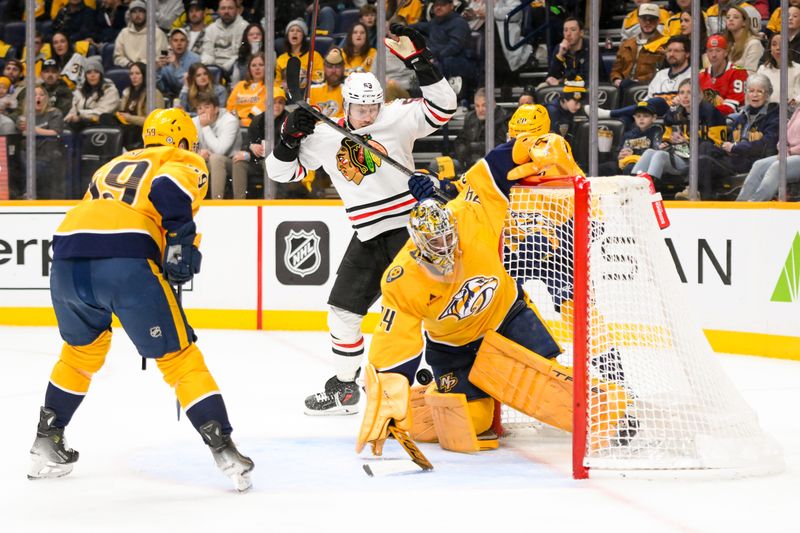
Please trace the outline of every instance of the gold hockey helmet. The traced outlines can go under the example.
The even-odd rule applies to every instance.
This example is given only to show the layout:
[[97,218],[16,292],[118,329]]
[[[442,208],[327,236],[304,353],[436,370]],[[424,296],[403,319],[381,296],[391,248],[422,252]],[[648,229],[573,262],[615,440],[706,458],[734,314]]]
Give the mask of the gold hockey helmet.
[[187,140],[186,148],[191,151],[196,151],[198,143],[198,131],[190,117],[184,110],[173,108],[166,109],[154,109],[147,117],[144,122],[142,136],[145,147],[156,145],[180,147],[181,141]]
[[522,104],[514,113],[508,123],[508,135],[509,139],[515,138],[522,133],[531,133],[534,135],[542,135],[548,133],[551,125],[549,115],[545,107],[538,104]]

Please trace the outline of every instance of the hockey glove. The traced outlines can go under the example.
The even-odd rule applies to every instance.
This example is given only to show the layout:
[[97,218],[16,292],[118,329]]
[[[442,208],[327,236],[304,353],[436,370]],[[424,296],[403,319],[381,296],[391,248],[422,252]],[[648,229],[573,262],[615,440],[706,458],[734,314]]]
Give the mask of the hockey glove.
[[299,147],[300,141],[306,136],[313,133],[315,127],[316,121],[313,115],[303,108],[299,107],[287,116],[281,128],[281,139],[288,147],[293,149]]
[[425,39],[421,33],[413,28],[395,23],[390,26],[390,31],[399,38],[395,41],[386,37],[385,43],[392,53],[403,61],[407,67],[414,70],[417,75],[420,86],[432,85],[444,77],[433,65],[433,55],[426,45]]
[[408,184],[409,190],[417,201],[421,201],[431,197],[435,197],[442,202],[446,202],[452,200],[459,194],[459,190],[453,180],[445,179],[438,179],[434,176],[423,172],[415,172],[409,177]]
[[191,280],[200,270],[202,255],[198,249],[199,237],[196,233],[196,227],[194,222],[189,222],[173,232],[167,231],[166,236],[166,243],[164,251],[163,268],[164,278],[173,285],[181,285]]

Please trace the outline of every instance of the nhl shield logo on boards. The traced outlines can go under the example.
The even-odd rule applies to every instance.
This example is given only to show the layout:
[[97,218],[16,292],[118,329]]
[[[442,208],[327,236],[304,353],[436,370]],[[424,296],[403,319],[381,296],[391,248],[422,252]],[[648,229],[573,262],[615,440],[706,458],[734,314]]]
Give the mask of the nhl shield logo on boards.
[[330,232],[328,226],[320,221],[284,221],[277,226],[275,234],[275,249],[276,275],[279,282],[284,285],[323,285],[329,279]]
[[321,263],[320,250],[319,248],[320,238],[315,231],[297,231],[291,230],[284,238],[286,242],[286,248],[284,254],[284,260],[286,268],[291,272],[303,277],[313,273],[318,269]]

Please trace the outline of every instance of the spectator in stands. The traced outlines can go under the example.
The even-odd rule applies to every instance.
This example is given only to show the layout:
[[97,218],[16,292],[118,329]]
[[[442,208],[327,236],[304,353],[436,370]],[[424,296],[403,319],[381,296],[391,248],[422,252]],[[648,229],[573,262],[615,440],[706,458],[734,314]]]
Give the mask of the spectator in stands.
[[52,58],[56,61],[62,77],[69,87],[74,90],[78,86],[82,85],[84,81],[85,65],[86,56],[88,52],[89,44],[87,41],[80,41],[73,46],[67,34],[63,32],[55,32],[51,38]]
[[95,22],[95,10],[86,5],[83,0],[68,0],[67,4],[59,10],[53,20],[52,27],[53,31],[63,31],[69,38],[71,42],[86,39],[92,39],[97,36]]
[[[778,154],[755,161],[748,175],[736,200],[741,201],[770,201],[776,196],[780,183],[780,165],[778,159]],[[787,183],[795,183],[800,181],[800,107],[794,111],[787,127],[787,146],[786,175]]]
[[[659,70],[649,84],[646,99],[649,105],[661,116],[668,110],[677,91],[678,86],[683,79],[689,78],[691,74],[689,62],[690,52],[690,44],[688,38],[682,35],[671,37],[668,41],[666,55],[667,68]],[[637,106],[633,105],[610,110],[597,107],[598,118],[618,118],[624,121],[627,127]],[[591,105],[585,105],[587,116],[590,112]]]
[[644,101],[639,103],[633,115],[635,126],[623,133],[615,159],[601,163],[598,167],[598,176],[611,176],[623,174],[631,174],[636,164],[647,150],[657,149],[661,141],[663,131],[661,127],[655,124],[656,115],[655,110]]
[[65,81],[61,78],[58,66],[54,59],[48,59],[43,62],[41,76],[44,89],[48,92],[50,99],[50,103],[51,107],[58,109],[64,118],[68,114],[72,104],[73,96],[73,92]]
[[790,60],[788,67],[788,84],[789,90],[784,92],[780,83],[780,33],[775,33],[770,39],[770,50],[763,64],[759,67],[757,72],[764,75],[769,78],[772,84],[773,88],[776,88],[770,98],[770,102],[779,103],[781,98],[785,96],[788,100],[789,106],[793,107],[800,103],[800,64],[794,61]]
[[0,39],[0,63],[3,63],[15,57],[16,55],[16,50],[9,44]]
[[342,50],[342,54],[344,59],[344,77],[348,76],[352,72],[359,71],[370,72],[374,63],[377,52],[375,48],[369,46],[367,42],[367,28],[361,22],[356,22],[347,34]]
[[8,131],[9,123],[13,128],[14,124],[13,118],[16,118],[17,113],[18,101],[15,95],[9,93],[11,86],[11,80],[5,76],[0,76],[0,128],[3,132],[2,134],[14,133],[16,131],[15,126],[12,131]]
[[158,27],[166,33],[169,33],[172,28],[174,23],[178,17],[184,13],[184,0],[157,0],[156,7],[156,22]]
[[[146,6],[144,0],[133,0],[129,6],[130,24],[119,33],[115,41],[113,60],[117,67],[127,68],[135,62],[146,62],[148,46],[146,20]],[[156,55],[166,55],[168,51],[168,44],[166,35],[160,30],[156,28]]]
[[534,90],[530,88],[524,88],[518,100],[518,105],[532,105],[536,103],[536,99]]
[[202,2],[198,0],[189,0],[186,14],[186,24],[183,28],[188,31],[189,41],[189,49],[200,57],[202,55],[206,28],[213,22],[213,18],[206,12],[209,10],[204,10]]
[[661,34],[657,31],[659,7],[655,4],[645,3],[639,6],[638,15],[640,31],[637,35],[625,40],[620,44],[615,61],[611,69],[610,78],[613,85],[619,88],[620,102],[624,91],[629,85],[649,83],[655,75],[659,64],[664,60],[664,54],[659,50],[653,51],[646,49],[644,45],[660,38]]
[[[35,118],[34,131],[36,138],[36,199],[66,199],[66,186],[63,170],[64,166],[63,161],[64,156],[60,137],[64,127],[64,118],[61,112],[50,105],[50,96],[42,85],[35,86],[34,101]],[[25,136],[29,133],[28,124],[23,101],[23,112],[16,121],[20,132]],[[23,148],[22,160],[27,161]]]
[[22,63],[16,59],[8,60],[3,68],[2,75],[6,77],[10,80],[11,84],[9,89],[9,93],[15,96],[18,91],[24,86],[24,79],[22,75]]
[[[68,4],[70,0],[53,0],[50,2],[45,2],[50,4],[50,19],[54,21],[57,17],[61,9]],[[83,3],[88,7],[93,10],[95,10],[97,6],[96,4],[96,0],[83,0]],[[37,7],[37,14],[38,12],[38,5]]]
[[[563,39],[559,44],[551,59],[545,83],[552,86],[561,84],[566,80],[576,79],[579,75],[583,80],[589,80],[589,55],[588,42],[584,37],[583,23],[576,18],[570,17],[563,22]],[[599,66],[599,81],[607,80],[607,75],[602,60]]]
[[738,6],[744,9],[746,12],[751,31],[757,33],[760,31],[762,14],[750,3],[744,2],[741,0],[726,0],[716,2],[705,11],[707,30],[708,35],[720,34],[724,32],[726,27],[726,14],[728,9],[733,6]]
[[462,12],[462,15],[468,23],[471,31],[480,31],[483,27],[485,23],[485,11],[486,9],[485,0],[470,0]]
[[[365,4],[360,7],[359,18],[359,22],[365,26],[367,30],[367,42],[370,47],[377,48],[377,31],[376,27],[377,15],[377,11],[374,4]],[[395,16],[402,16],[402,14],[397,14],[396,12]],[[404,17],[408,24],[412,24]],[[419,17],[414,22],[419,21]]]
[[86,59],[86,69],[84,83],[75,91],[72,106],[64,120],[73,131],[80,131],[86,127],[97,123],[101,114],[115,112],[119,106],[120,98],[118,90],[112,81],[104,78],[104,70],[99,56],[92,56]]
[[[421,19],[423,10],[423,2],[420,0],[396,0],[397,7],[393,14],[391,11],[392,2],[387,2],[387,14],[389,17],[394,16],[400,16],[407,20],[408,24],[415,24]],[[468,7],[476,7],[480,9],[477,5],[482,4],[483,0],[471,0]],[[371,26],[362,20],[365,25],[375,33],[374,22]],[[375,42],[371,42],[370,46],[376,47]]]
[[709,66],[701,71],[699,76],[700,86],[705,99],[711,103],[724,115],[728,115],[737,112],[740,106],[744,105],[744,85],[749,75],[748,71],[728,61],[728,43],[723,35],[713,35],[706,40],[706,47]]
[[741,6],[730,6],[726,13],[726,29],[724,35],[729,44],[728,59],[735,65],[741,66],[751,73],[755,73],[764,51],[763,45],[750,26],[747,12]]
[[[253,175],[263,179],[264,168],[263,161],[266,156],[264,143],[265,123],[265,113],[260,113],[253,118],[247,130],[247,146],[233,155],[233,199],[244,199],[247,195],[248,176]],[[285,109],[286,105],[286,94],[280,87],[273,87],[273,126],[276,140],[279,136],[281,127],[288,114]],[[279,186],[284,184],[275,184]]]
[[574,139],[575,127],[575,116],[580,110],[586,95],[586,89],[583,80],[579,79],[575,80],[568,80],[556,101],[546,105],[550,121],[550,132],[555,133],[565,138],[571,145]]
[[[1,20],[7,21],[26,20],[26,4],[27,0],[10,0],[5,3],[5,9]],[[37,21],[46,20],[52,20],[52,18],[46,9],[45,1],[41,0],[37,0],[35,4],[35,18]]]
[[321,112],[327,116],[333,118],[343,117],[342,83],[344,79],[344,60],[340,49],[334,47],[329,50],[324,59],[324,72],[325,80],[323,84],[318,84],[312,85],[309,95],[309,100],[312,105],[318,106]]
[[[768,23],[766,27],[766,32],[768,36],[770,36],[775,33],[781,33],[781,22],[782,18],[781,13],[781,7],[778,5],[772,13],[769,19]],[[788,4],[791,6],[795,6],[800,7],[800,0],[789,0]]]
[[265,61],[263,51],[251,56],[244,79],[234,86],[227,101],[227,110],[235,115],[240,120],[241,126],[245,127],[249,126],[253,116],[264,112],[266,101],[266,88],[264,84]]
[[[718,181],[733,174],[749,172],[755,161],[775,154],[777,150],[779,119],[779,105],[768,102],[773,91],[770,79],[758,73],[749,76],[746,86],[747,105],[735,118],[726,141],[719,147],[711,143],[701,143],[698,164],[698,173],[703,196],[710,199],[714,187]],[[675,199],[688,199],[688,194],[678,194]]]
[[[395,90],[408,92],[418,87],[417,81],[413,69],[408,69],[403,61],[393,54],[388,47],[385,47],[385,71],[387,82],[387,92],[390,90]],[[390,28],[391,24],[397,24],[406,25],[406,20],[400,16],[394,16],[387,22],[385,31],[387,36],[396,40],[396,36],[391,33]]]
[[470,94],[476,78],[477,72],[470,44],[470,30],[467,21],[459,14],[454,11],[453,0],[433,0],[432,17],[431,22],[419,22],[413,26],[428,36],[427,45],[442,71],[443,76],[449,79],[457,77],[461,77],[463,90],[458,96],[462,97]]
[[[692,79],[686,78],[680,84],[673,105],[664,116],[665,129],[660,143],[646,150],[633,169],[632,173],[646,172],[656,181],[661,180],[666,173],[675,176],[687,176],[689,169],[689,152]],[[713,105],[706,101],[701,101],[699,112],[699,138],[701,142],[707,142],[720,147],[727,135],[725,118]]]
[[[285,35],[286,51],[277,58],[275,65],[275,84],[286,88],[285,73],[289,58],[293,56],[298,57],[301,63],[300,78],[300,87],[305,89],[306,83],[308,62],[309,58],[309,48],[305,38],[308,33],[308,28],[305,22],[300,19],[289,21],[285,29]],[[313,63],[312,83],[320,83],[324,79],[324,75],[322,67],[323,58],[315,49]]]
[[641,31],[640,25],[641,9],[641,5],[649,5],[654,6],[657,10],[657,14],[654,10],[650,12],[655,15],[656,21],[656,28],[653,30],[662,33],[671,15],[669,11],[660,7],[656,4],[650,4],[648,0],[633,0],[638,7],[627,14],[623,22],[620,34],[622,39],[625,40],[636,37]]
[[193,118],[198,131],[198,154],[206,160],[208,164],[210,181],[209,198],[214,199],[224,199],[227,177],[233,170],[233,156],[240,146],[239,121],[236,116],[220,108],[215,96],[202,94],[198,96],[197,116]]
[[117,36],[127,25],[126,21],[128,6],[120,0],[102,0],[102,5],[97,9],[96,16],[96,20],[97,36],[92,38],[97,42],[108,43],[114,42]]
[[[148,113],[146,94],[146,64],[137,62],[129,66],[130,86],[124,89],[117,111],[112,114],[101,115],[100,120],[101,124],[113,125],[120,128],[122,132],[122,143],[125,149],[131,150],[143,147],[142,140],[142,126]],[[161,92],[157,90],[155,96],[154,108],[163,108],[165,103]]]
[[466,166],[470,167],[487,153],[491,148],[506,141],[508,128],[507,127],[508,117],[502,107],[496,106],[493,111],[494,131],[494,145],[487,149],[485,145],[485,127],[487,114],[485,89],[481,88],[474,93],[474,109],[467,113],[464,122],[463,128],[459,133],[454,142],[454,157]]
[[800,7],[796,6],[790,6],[788,10],[789,49],[790,53],[789,59],[791,61],[800,63]]
[[[41,65],[44,60],[50,57],[51,53],[50,46],[48,43],[45,47],[44,39],[40,31],[36,30],[34,38],[35,74],[35,79],[38,79],[41,71]],[[22,70],[22,77],[24,78],[27,74],[27,46],[25,46],[22,51],[20,62]]]
[[227,92],[224,87],[217,83],[207,67],[201,63],[195,63],[190,66],[187,75],[186,82],[179,96],[179,102],[173,105],[184,110],[192,116],[196,114],[197,104],[197,97],[202,94],[211,95],[216,96],[218,102],[223,101],[227,101]]
[[235,0],[220,0],[217,9],[218,19],[206,28],[203,43],[202,62],[207,65],[215,65],[221,69],[225,78],[229,79],[236,61],[239,47],[247,23],[238,13],[238,7]]
[[243,33],[241,43],[238,51],[236,63],[234,65],[231,80],[232,85],[238,82],[243,78],[243,73],[246,71],[248,62],[251,56],[265,49],[264,46],[264,32],[261,26],[255,22],[248,25]]
[[182,28],[173,28],[169,36],[169,50],[167,55],[161,55],[156,59],[157,65],[157,86],[167,98],[172,99],[178,97],[184,84],[190,66],[200,62],[200,57],[188,48],[189,41],[187,31]]

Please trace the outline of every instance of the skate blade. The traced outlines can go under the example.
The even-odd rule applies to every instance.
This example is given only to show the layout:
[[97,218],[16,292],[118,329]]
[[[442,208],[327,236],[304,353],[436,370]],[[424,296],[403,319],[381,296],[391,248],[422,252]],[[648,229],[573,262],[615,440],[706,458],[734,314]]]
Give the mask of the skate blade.
[[244,493],[249,491],[252,487],[252,481],[248,472],[247,474],[234,474],[229,476],[234,483],[236,490],[240,493]]
[[71,473],[74,465],[72,464],[61,464],[43,460],[34,460],[26,477],[30,480],[47,479],[53,479],[63,477]]
[[357,414],[359,413],[359,409],[357,405],[352,406],[347,406],[337,407],[325,410],[316,410],[305,408],[304,413],[309,416],[347,416]]

